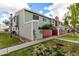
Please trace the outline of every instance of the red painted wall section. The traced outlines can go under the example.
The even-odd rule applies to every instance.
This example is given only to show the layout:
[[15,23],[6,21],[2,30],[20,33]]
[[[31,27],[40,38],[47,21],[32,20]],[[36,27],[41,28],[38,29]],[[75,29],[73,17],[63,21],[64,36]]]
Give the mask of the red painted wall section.
[[52,36],[56,36],[57,34],[57,30],[55,29],[56,30],[52,30]]
[[48,29],[47,30],[43,30],[42,32],[43,34],[43,38],[51,37],[52,35],[52,30]]

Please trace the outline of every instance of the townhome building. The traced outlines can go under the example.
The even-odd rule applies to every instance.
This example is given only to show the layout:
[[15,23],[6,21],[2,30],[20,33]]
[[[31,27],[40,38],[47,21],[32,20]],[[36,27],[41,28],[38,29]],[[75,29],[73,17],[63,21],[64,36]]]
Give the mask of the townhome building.
[[37,13],[26,9],[22,9],[20,10],[19,11],[15,13],[14,19],[12,21],[12,31],[15,31],[18,36],[26,40],[32,41],[41,39],[42,38],[43,38],[42,30],[41,30],[38,28],[45,24],[50,24],[50,23],[55,26],[56,26],[56,22],[55,19],[53,19],[43,15]]

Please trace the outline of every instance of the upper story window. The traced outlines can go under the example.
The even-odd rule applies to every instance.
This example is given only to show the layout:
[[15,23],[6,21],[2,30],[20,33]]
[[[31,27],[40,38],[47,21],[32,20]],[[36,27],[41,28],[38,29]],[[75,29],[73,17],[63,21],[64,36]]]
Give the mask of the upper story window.
[[46,22],[46,18],[43,18],[43,21]]
[[33,20],[39,20],[39,16],[35,14],[33,14]]

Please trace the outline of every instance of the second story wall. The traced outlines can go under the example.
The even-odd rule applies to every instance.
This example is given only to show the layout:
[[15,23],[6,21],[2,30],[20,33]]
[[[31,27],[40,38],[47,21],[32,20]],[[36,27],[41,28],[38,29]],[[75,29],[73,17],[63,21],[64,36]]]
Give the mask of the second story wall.
[[39,14],[26,10],[24,10],[25,17],[25,21],[24,19],[25,23],[32,21],[37,22],[38,22],[40,26],[48,23],[54,23],[54,22],[53,18],[52,21],[49,19],[52,19],[45,16]]
[[49,19],[45,17],[41,17],[40,15],[39,26],[41,26],[48,23],[49,24],[50,23],[50,19]]
[[25,23],[31,21],[32,21],[33,17],[32,19],[33,13],[31,13],[27,11],[24,10],[25,20],[24,21]]

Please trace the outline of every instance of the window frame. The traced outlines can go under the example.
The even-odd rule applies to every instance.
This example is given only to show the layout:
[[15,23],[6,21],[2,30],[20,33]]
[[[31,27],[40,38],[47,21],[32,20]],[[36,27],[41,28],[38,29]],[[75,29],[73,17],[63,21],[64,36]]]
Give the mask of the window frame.
[[43,22],[47,22],[47,19],[43,17]]
[[33,20],[39,20],[39,15],[35,14],[33,14]]

